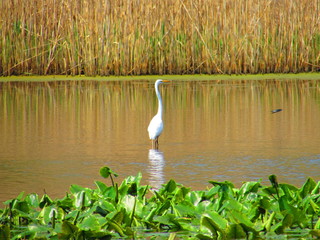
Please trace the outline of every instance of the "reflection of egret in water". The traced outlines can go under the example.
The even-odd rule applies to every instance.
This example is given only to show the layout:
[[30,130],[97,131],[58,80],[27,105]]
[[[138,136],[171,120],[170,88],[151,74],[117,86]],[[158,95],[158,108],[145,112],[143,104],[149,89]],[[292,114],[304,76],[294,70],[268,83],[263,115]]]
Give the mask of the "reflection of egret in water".
[[148,154],[150,164],[149,164],[148,168],[149,176],[149,183],[151,186],[152,187],[156,189],[160,189],[162,184],[164,184],[164,178],[163,169],[165,165],[165,161],[163,155],[163,153],[158,150],[154,149],[150,149],[149,152],[149,156]]

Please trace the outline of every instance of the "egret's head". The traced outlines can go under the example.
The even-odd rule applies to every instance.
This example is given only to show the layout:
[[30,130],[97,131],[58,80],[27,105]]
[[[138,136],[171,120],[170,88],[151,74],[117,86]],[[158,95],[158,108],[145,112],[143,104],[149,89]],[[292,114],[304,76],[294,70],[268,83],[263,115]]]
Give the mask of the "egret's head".
[[156,82],[156,84],[158,84],[170,82],[170,80],[168,80],[158,79]]

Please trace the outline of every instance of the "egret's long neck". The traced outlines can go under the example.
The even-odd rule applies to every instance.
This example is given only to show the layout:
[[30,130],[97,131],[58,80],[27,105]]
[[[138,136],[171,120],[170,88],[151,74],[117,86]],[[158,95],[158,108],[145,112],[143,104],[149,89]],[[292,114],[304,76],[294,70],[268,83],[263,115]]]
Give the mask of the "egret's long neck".
[[157,84],[156,86],[155,84],[155,89],[158,100],[158,110],[157,115],[161,116],[159,117],[162,118],[163,108],[162,102],[162,98],[160,93],[159,90],[159,84]]

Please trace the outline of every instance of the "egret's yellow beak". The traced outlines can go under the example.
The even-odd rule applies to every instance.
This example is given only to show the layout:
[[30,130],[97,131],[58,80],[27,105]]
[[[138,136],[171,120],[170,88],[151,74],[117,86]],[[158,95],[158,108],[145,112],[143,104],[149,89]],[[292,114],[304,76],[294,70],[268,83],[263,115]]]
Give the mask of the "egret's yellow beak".
[[162,80],[162,82],[172,82],[169,80]]

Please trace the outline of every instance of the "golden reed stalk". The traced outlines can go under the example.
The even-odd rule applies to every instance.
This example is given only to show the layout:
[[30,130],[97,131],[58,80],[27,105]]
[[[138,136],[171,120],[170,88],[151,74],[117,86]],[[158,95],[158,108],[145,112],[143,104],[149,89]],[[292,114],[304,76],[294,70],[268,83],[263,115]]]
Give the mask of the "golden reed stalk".
[[3,0],[0,4],[0,75],[41,74],[131,75],[152,74],[192,74],[239,73],[299,72],[320,71],[320,0],[165,0],[161,1],[149,0],[46,0],[39,1],[29,0]]

